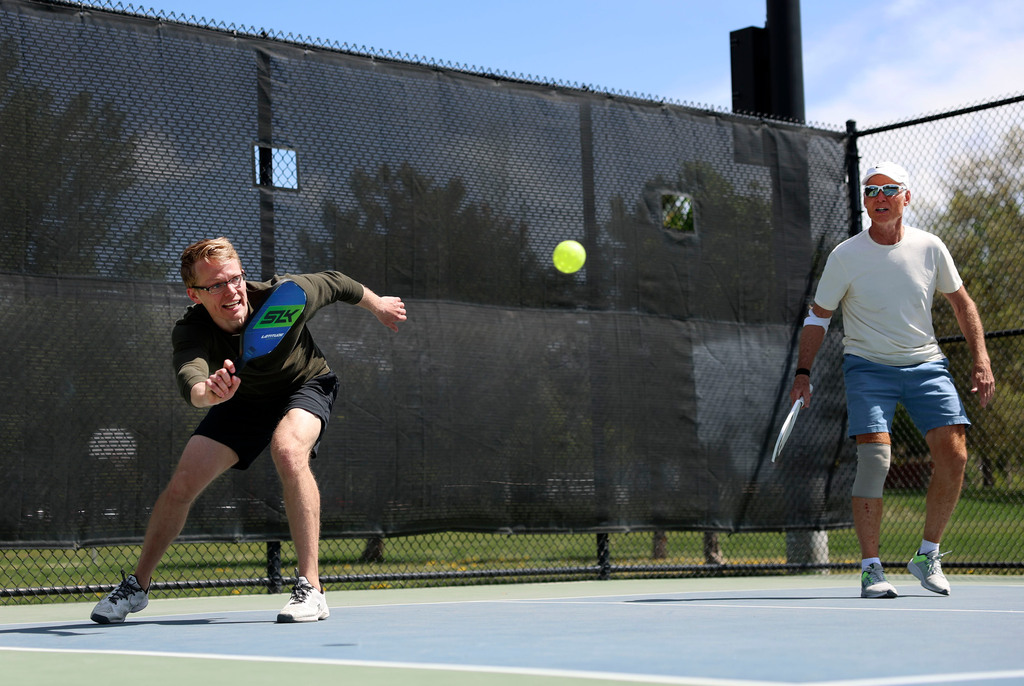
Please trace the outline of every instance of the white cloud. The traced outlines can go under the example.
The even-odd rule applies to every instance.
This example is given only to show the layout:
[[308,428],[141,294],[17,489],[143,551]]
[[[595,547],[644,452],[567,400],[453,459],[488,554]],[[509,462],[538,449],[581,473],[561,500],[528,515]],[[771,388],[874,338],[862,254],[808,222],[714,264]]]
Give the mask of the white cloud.
[[1019,67],[1024,60],[1024,14],[1012,3],[991,1],[973,3],[969,8],[953,4],[908,0],[904,2],[872,3],[858,11],[856,20],[849,19],[825,33],[804,38],[805,86],[808,120],[837,124],[856,119],[859,129],[938,111],[949,110],[1024,90],[1024,77]]

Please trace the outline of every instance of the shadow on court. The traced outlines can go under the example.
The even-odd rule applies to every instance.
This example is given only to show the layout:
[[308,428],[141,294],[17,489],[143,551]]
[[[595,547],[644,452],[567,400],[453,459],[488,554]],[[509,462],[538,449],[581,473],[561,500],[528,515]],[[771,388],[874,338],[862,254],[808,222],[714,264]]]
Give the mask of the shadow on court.
[[274,624],[276,620],[227,620],[215,617],[206,618],[173,619],[165,618],[143,619],[135,619],[119,624],[99,624],[92,622],[79,622],[71,624],[40,626],[32,626],[21,628],[0,629],[0,635],[16,634],[35,635],[76,636],[88,631],[105,631],[114,628],[118,630],[130,630],[130,627],[145,627],[154,625],[176,627],[189,627],[215,625],[252,624]]

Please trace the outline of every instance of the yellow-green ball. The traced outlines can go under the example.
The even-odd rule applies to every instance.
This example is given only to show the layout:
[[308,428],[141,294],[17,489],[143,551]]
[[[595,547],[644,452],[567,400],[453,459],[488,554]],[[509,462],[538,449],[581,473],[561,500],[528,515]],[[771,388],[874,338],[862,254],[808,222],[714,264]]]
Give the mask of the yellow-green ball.
[[586,252],[583,246],[578,242],[574,240],[566,240],[558,244],[554,250],[552,257],[554,265],[559,271],[568,274],[576,273],[584,264],[586,260]]

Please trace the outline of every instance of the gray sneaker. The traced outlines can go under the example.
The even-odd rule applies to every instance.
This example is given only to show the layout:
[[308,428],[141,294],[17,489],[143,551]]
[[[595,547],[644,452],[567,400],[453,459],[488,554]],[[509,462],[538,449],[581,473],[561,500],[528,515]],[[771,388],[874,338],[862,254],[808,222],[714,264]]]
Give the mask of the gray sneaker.
[[877,563],[873,563],[869,565],[868,569],[863,571],[861,577],[861,597],[866,598],[894,598],[898,596],[896,590],[886,579],[885,574],[881,565]]
[[293,588],[290,600],[277,616],[277,623],[314,622],[328,618],[330,613],[327,604],[325,594],[311,585],[306,578],[300,576]]
[[908,563],[907,568],[921,583],[922,587],[930,591],[943,595],[950,595],[950,586],[941,568],[941,559],[945,554],[936,550],[926,554],[917,553]]
[[117,587],[95,606],[90,617],[92,621],[102,624],[122,623],[128,614],[140,611],[148,606],[148,592],[143,590],[134,575],[125,576],[122,571],[122,581]]

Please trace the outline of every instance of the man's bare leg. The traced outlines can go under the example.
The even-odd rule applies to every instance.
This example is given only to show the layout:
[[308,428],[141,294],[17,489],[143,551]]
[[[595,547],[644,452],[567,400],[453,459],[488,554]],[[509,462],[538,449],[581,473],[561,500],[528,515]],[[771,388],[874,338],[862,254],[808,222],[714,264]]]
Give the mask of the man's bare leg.
[[157,500],[149,520],[141,554],[135,569],[135,577],[144,590],[149,588],[154,571],[165,553],[184,527],[191,505],[208,485],[238,461],[237,455],[229,447],[203,436],[193,436],[189,441],[170,481]]
[[322,590],[319,578],[319,547],[321,507],[319,489],[310,466],[311,452],[321,430],[321,419],[303,409],[293,409],[282,419],[274,433],[271,445],[271,451],[282,485],[285,508],[291,534],[298,560],[299,574],[318,590]]
[[932,429],[925,437],[931,452],[934,467],[926,497],[926,514],[924,530],[924,539],[935,543],[939,543],[957,505],[961,492],[967,460],[966,437],[963,425],[951,425]]

